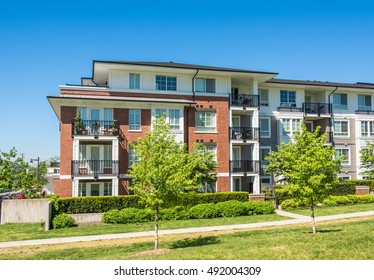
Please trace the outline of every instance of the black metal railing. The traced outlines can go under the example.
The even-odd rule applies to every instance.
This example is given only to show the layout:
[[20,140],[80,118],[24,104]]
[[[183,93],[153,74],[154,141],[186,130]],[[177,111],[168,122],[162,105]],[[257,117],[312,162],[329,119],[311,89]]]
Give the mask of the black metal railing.
[[245,94],[231,94],[230,97],[230,104],[231,106],[250,107],[259,107],[259,95]]
[[119,173],[119,161],[117,160],[73,160],[72,163],[72,172],[73,176],[77,176],[94,175],[92,176],[97,177],[100,175],[118,175]]
[[117,120],[106,121],[100,120],[83,120],[75,119],[73,122],[73,135],[111,135],[118,136],[119,132],[119,128],[118,130],[119,125]]
[[305,114],[318,115],[331,115],[332,113],[332,104],[330,103],[303,103],[303,111]]
[[230,139],[235,140],[240,140],[244,141],[249,140],[258,140],[260,139],[260,135],[259,128],[247,127],[234,127],[230,128]]
[[259,161],[253,160],[234,160],[230,161],[230,171],[233,173],[259,173],[260,165]]
[[357,110],[356,109],[355,114],[371,115],[373,115],[374,113],[374,111],[370,110]]

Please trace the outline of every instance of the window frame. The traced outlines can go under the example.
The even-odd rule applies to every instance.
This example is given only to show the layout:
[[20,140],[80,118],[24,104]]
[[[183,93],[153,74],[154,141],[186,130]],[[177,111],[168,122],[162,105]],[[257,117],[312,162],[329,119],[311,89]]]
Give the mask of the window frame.
[[[155,78],[155,89],[158,91],[177,91],[177,87],[178,83],[177,80],[177,76],[158,75],[156,75]],[[164,79],[164,81],[161,81],[161,79]],[[175,78],[175,81],[174,80]],[[175,86],[174,84],[175,83]]]
[[140,89],[140,74],[136,73],[129,73],[129,89]]
[[[372,105],[372,96],[367,94],[358,94],[357,100],[358,104],[358,110],[371,111]],[[361,99],[363,98],[363,105],[360,105],[360,99]],[[367,106],[366,101],[369,101],[370,104],[368,105]]]
[[[212,153],[214,154],[214,158],[213,158],[216,163],[217,161],[217,148],[216,143],[212,143],[211,145],[210,143],[205,145],[203,144],[204,148],[205,147],[205,151],[208,152]],[[204,150],[199,148],[197,150],[198,153],[200,153],[204,151]]]
[[[129,109],[129,126],[128,130],[131,131],[141,131],[141,109]],[[136,111],[139,115],[138,118],[139,118],[139,122],[137,125],[136,120],[137,116],[135,115]],[[134,114],[132,117],[132,113]]]
[[[281,133],[282,136],[284,137],[288,136],[289,137],[293,137],[296,131],[300,131],[301,129],[301,119],[285,118],[281,119],[280,118],[282,132]],[[285,122],[289,122],[289,130],[285,130],[284,123],[287,123]],[[296,123],[300,124],[298,125],[294,124]]]
[[[258,89],[260,104],[260,106],[265,107],[269,107],[269,90],[267,89]],[[263,99],[264,97],[264,93],[266,97],[265,99]]]
[[348,151],[345,159],[342,160],[341,163],[342,166],[350,166],[351,164],[351,152],[349,147],[335,147],[335,153],[334,157],[336,158],[341,156],[342,155],[344,154],[345,155],[344,153],[340,153],[340,154],[341,155],[337,156],[337,151],[340,150],[344,150]]
[[[350,121],[348,120],[334,120],[333,123],[333,137],[342,138],[349,138],[350,132]],[[345,131],[343,136],[342,133],[343,133],[341,129],[342,127],[342,125],[340,125],[340,131],[336,132],[336,129],[335,124],[338,123],[343,123],[343,122],[347,123],[347,130],[346,134]],[[338,133],[340,134],[337,134]]]
[[[260,134],[260,138],[271,138],[271,118],[269,117],[259,117],[259,122]],[[261,120],[267,120],[268,126],[268,131],[264,131],[261,125]],[[268,135],[263,135],[264,132],[268,132]]]
[[[195,132],[198,133],[217,133],[217,119],[216,112],[204,111],[196,111],[195,114]],[[212,114],[211,118],[213,120],[209,121],[215,124],[207,126],[206,123],[207,118],[208,114]],[[197,124],[199,119],[204,125],[198,126]],[[199,115],[201,115],[204,114],[204,122],[202,118],[198,118]]]
[[135,147],[134,147],[131,145],[129,145],[128,148],[128,168],[131,168],[134,162],[137,162],[141,160],[136,156],[135,151]]
[[[296,91],[286,90],[280,90],[280,107],[285,108],[296,108]],[[282,101],[282,93],[284,98],[284,96],[286,97],[286,101]],[[294,101],[291,101],[291,94],[295,95],[293,97]]]
[[[345,93],[334,93],[333,96],[333,109],[340,110],[348,110],[348,95]],[[346,104],[343,104],[342,101],[342,96],[346,96],[345,97]]]
[[[198,77],[200,78],[195,78],[195,91],[201,93],[216,93],[216,79],[214,78],[204,78]],[[211,90],[206,90],[208,89],[207,82],[207,81],[211,81],[213,86],[212,92]],[[199,88],[198,80],[199,81],[203,83],[201,84],[203,87],[204,88],[200,89]]]

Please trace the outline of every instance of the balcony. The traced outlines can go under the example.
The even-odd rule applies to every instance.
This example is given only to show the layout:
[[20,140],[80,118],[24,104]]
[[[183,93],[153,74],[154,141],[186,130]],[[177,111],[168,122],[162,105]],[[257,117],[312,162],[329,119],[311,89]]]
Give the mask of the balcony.
[[245,176],[248,173],[259,173],[260,167],[259,161],[251,160],[234,160],[230,161],[230,169],[231,173],[244,173]]
[[260,139],[259,134],[259,128],[247,127],[232,127],[230,130],[230,139],[233,140],[237,140],[245,142],[248,140],[257,141]]
[[100,120],[82,120],[78,118],[75,118],[73,122],[73,134],[74,136],[81,135],[101,135],[118,136],[119,134],[119,128],[118,130],[119,125],[117,120],[106,121]]
[[360,110],[356,110],[355,113],[355,114],[370,115],[374,115],[374,111],[370,110],[364,110],[358,109]]
[[259,106],[259,95],[243,94],[231,94],[230,97],[230,105],[233,106],[239,106],[244,108],[249,107],[254,107],[258,108]]
[[281,103],[281,106],[277,107],[277,111],[280,112],[284,111],[287,112],[303,112],[303,108],[298,108],[295,103]]
[[73,160],[72,163],[73,176],[92,176],[92,175],[96,178],[100,175],[107,175],[118,176],[119,172],[119,161],[117,160]]
[[332,104],[330,103],[303,103],[303,112],[307,115],[318,115],[316,116],[325,115],[332,115]]

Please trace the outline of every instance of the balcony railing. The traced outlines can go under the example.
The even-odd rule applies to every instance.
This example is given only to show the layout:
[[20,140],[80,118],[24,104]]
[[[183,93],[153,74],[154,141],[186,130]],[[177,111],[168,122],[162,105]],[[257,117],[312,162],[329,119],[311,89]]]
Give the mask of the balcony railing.
[[232,106],[249,107],[259,107],[259,95],[243,94],[231,94],[230,97],[230,105]]
[[259,161],[251,160],[233,160],[231,161],[230,162],[230,171],[233,173],[245,173],[243,174],[250,173],[259,173],[260,166]]
[[86,87],[99,88],[97,87],[104,88],[109,88],[109,86],[107,85],[90,85],[74,84],[66,83],[66,86],[79,87]]
[[278,107],[277,106],[277,111],[282,112],[280,111],[293,112],[302,112],[303,110],[303,108],[300,108],[296,107],[296,104],[283,104],[282,106]]
[[73,122],[73,135],[111,135],[118,136],[119,132],[118,129],[118,125],[119,125],[117,120],[106,121],[100,120],[83,120],[75,119]]
[[370,110],[356,110],[355,113],[356,114],[370,115],[374,115],[374,111]]
[[318,115],[331,115],[332,113],[332,104],[330,103],[303,103],[303,110],[305,114]]
[[244,142],[248,140],[259,140],[259,134],[260,136],[259,129],[260,128],[246,127],[232,127],[230,130],[230,139],[235,140],[240,140]]
[[119,173],[119,161],[117,160],[73,160],[72,162],[73,176],[79,176],[94,175],[92,176],[97,177],[100,175],[118,175]]

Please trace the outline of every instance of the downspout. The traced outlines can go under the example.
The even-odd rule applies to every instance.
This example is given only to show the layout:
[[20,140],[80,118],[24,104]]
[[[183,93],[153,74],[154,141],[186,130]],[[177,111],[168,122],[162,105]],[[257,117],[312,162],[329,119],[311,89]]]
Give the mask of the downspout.
[[[186,137],[187,147],[187,151],[189,151],[189,112],[191,108],[191,103],[190,105],[187,109],[186,116],[187,114],[187,120],[186,124],[187,130]],[[194,82],[195,78],[199,72],[199,69],[196,69],[196,73],[194,75],[192,79],[192,94],[193,92],[192,100],[194,103],[195,99],[195,89]]]
[[339,87],[335,87],[335,88],[328,96],[328,103],[330,107],[331,105],[331,115],[332,117],[330,118],[329,119],[329,125],[330,129],[331,141],[332,143],[330,144],[334,145],[333,134],[331,134],[332,130],[332,126],[333,113],[331,101],[331,96],[338,88]]

